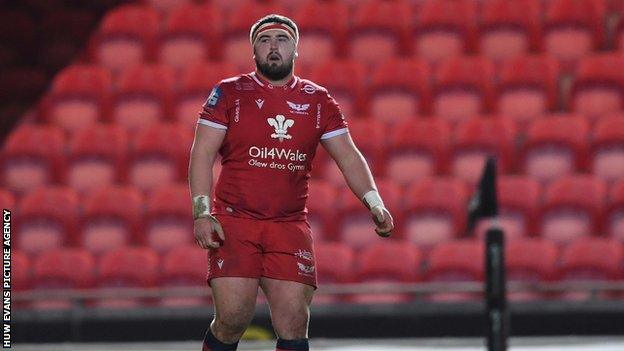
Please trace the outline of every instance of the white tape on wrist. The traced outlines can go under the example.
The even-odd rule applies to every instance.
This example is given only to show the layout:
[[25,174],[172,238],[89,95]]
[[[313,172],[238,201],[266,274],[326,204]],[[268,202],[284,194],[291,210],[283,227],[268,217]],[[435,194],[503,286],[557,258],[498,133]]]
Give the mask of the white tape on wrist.
[[210,208],[210,200],[209,196],[205,195],[197,195],[192,198],[193,206],[193,219],[203,218],[207,218],[211,217]]
[[363,201],[368,205],[369,209],[371,209],[376,206],[380,206],[385,208],[385,206],[379,194],[376,190],[372,190],[368,192],[363,196]]

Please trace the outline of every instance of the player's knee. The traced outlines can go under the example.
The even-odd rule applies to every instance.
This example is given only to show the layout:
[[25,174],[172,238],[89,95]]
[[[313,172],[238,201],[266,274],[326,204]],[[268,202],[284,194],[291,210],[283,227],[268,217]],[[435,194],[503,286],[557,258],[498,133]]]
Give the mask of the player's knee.
[[281,312],[273,316],[273,324],[276,332],[280,338],[290,340],[307,338],[307,333],[309,318],[309,310],[307,306],[304,308]]
[[229,335],[242,335],[247,327],[249,322],[247,317],[240,314],[232,313],[222,313],[215,316],[214,324],[213,328],[214,328],[221,332],[225,333]]

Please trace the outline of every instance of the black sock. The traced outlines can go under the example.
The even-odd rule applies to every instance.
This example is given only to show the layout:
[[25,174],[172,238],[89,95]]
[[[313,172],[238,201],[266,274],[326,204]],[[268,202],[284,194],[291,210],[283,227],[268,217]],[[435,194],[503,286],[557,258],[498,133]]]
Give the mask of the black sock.
[[309,351],[309,346],[307,337],[306,339],[290,340],[278,339],[276,347],[277,351],[293,350],[296,351]]
[[233,351],[237,350],[238,342],[231,344],[227,344],[222,342],[215,337],[209,327],[205,335],[203,345],[203,351]]

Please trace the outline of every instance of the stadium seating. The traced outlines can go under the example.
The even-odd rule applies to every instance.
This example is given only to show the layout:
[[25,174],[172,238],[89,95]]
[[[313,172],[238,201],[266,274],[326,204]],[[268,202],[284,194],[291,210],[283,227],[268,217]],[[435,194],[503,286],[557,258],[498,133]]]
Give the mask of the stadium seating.
[[309,183],[307,205],[308,212],[307,217],[312,229],[312,232],[315,242],[323,241],[335,236],[336,228],[334,216],[335,214],[334,209],[331,205],[337,197],[336,187],[332,183],[319,179],[312,178]]
[[[347,245],[339,242],[315,242],[315,263],[317,271],[317,277],[319,284],[331,284],[350,283],[355,280],[355,255],[353,249]],[[330,303],[334,303],[345,300],[343,296],[335,295],[317,294],[314,298],[314,303],[326,304]]]
[[368,94],[368,99],[370,103],[370,113],[374,118],[392,123],[399,121],[403,121],[415,116],[428,114],[430,97],[429,77],[431,73],[428,65],[425,61],[417,59],[411,59],[389,58],[377,65],[373,72],[371,84]]
[[577,60],[594,50],[602,47],[604,38],[603,22],[605,17],[606,1],[602,0],[551,0],[547,7],[544,26],[544,48],[546,52],[553,55],[562,63],[564,68],[571,69]]
[[389,132],[388,158],[386,172],[386,177],[402,185],[406,185],[421,178],[444,173],[448,171],[449,146],[451,139],[450,125],[446,120],[432,118],[410,120],[398,123]]
[[[483,280],[484,274],[484,256],[483,243],[480,241],[466,239],[438,243],[429,254],[428,265],[425,272],[425,281],[432,282],[478,282]],[[480,293],[460,292],[441,292],[430,294],[427,298],[432,301],[444,302],[476,300],[480,297]]]
[[541,30],[540,25],[541,7],[540,0],[495,0],[482,2],[481,17],[479,25],[479,51],[484,55],[496,61],[528,53],[531,49],[536,50],[541,48]]
[[[161,286],[166,287],[206,287],[207,258],[207,251],[202,249],[195,245],[186,245],[182,244],[172,249],[162,257],[162,281]],[[210,303],[210,299],[204,297],[180,296],[171,296],[160,299],[159,305],[164,306],[176,307],[185,306],[204,306],[208,303]]]
[[[624,252],[621,242],[612,239],[598,238],[582,238],[574,241],[564,248],[561,257],[561,264],[558,273],[560,281],[610,281],[622,279],[622,263],[624,260]],[[569,300],[580,300],[587,299],[592,295],[588,292],[584,291],[571,291],[569,290],[562,294],[561,298]],[[604,292],[597,295],[603,298],[608,298],[611,294]]]
[[[415,282],[421,280],[420,269],[422,255],[418,248],[412,244],[405,242],[394,240],[385,240],[376,242],[367,247],[358,255],[356,275],[358,281],[377,286],[381,288],[389,283],[397,283],[401,282],[406,283]],[[357,303],[393,303],[410,301],[413,297],[408,294],[392,294],[388,293],[374,294],[360,294],[353,296],[350,300]]]
[[185,67],[180,76],[179,88],[176,95],[176,101],[173,114],[175,120],[187,126],[194,131],[198,118],[198,114],[201,110],[212,89],[217,83],[223,79],[235,76],[239,74],[236,69],[232,64],[225,62],[198,62]]
[[624,111],[624,71],[620,68],[624,66],[624,54],[597,54],[599,55],[588,56],[581,59],[575,75],[575,80],[570,99],[570,109],[591,119],[595,119],[613,113]]
[[137,188],[126,186],[105,186],[90,191],[83,197],[84,209],[82,219],[82,234],[80,240],[81,245],[95,254],[99,254],[131,243],[144,243],[143,222],[143,197]]
[[555,115],[533,121],[529,127],[526,141],[522,147],[521,168],[527,175],[543,182],[548,182],[560,177],[584,170],[586,166],[587,156],[587,142],[589,134],[589,127],[587,121],[578,115]]
[[464,231],[466,209],[468,197],[468,191],[464,183],[457,179],[451,178],[441,178],[425,178],[414,183],[405,191],[404,204],[404,235],[407,240],[426,250],[439,243],[452,240],[455,236]]
[[114,97],[114,103],[112,115],[114,122],[133,132],[155,122],[170,118],[173,89],[176,81],[174,69],[163,65],[136,65],[123,70],[120,74],[117,90]]
[[114,124],[94,124],[94,126],[75,132],[69,143],[67,178],[67,184],[79,192],[83,192],[98,186],[109,185],[125,180],[124,172],[126,168],[125,158],[129,148],[128,143],[128,136],[126,132],[121,126]]
[[439,63],[445,59],[465,53],[473,49],[476,31],[477,15],[476,2],[469,0],[426,0],[415,15],[414,53],[432,63]]
[[183,6],[191,4],[194,0],[141,0],[141,2],[153,8],[159,12],[162,16],[166,16],[170,14],[175,10]]
[[6,140],[2,152],[0,162],[4,187],[14,192],[22,193],[41,185],[49,184],[60,181],[63,177],[65,162],[63,155],[64,139],[62,132],[59,128],[48,125],[39,125],[23,124],[13,131]]
[[527,123],[555,110],[558,106],[558,83],[560,67],[557,60],[551,57],[542,55],[535,55],[531,56],[520,56],[507,59],[502,62],[499,73],[499,82],[497,86],[497,112],[516,121],[521,129],[525,129]]
[[367,65],[373,66],[405,52],[405,42],[410,26],[412,11],[410,4],[407,0],[392,0],[388,1],[373,1],[363,2],[356,7],[351,27],[348,35],[350,50],[350,56]]
[[593,131],[591,143],[591,169],[592,173],[608,181],[615,181],[619,179],[624,179],[624,113],[618,115],[608,116],[597,121]]
[[159,61],[163,63],[179,69],[190,64],[207,60],[211,55],[211,51],[220,49],[216,46],[211,47],[211,39],[215,38],[214,43],[222,36],[223,28],[222,20],[223,16],[218,8],[209,3],[202,4],[188,4],[183,6],[179,6],[172,10],[167,19],[164,30],[160,40],[160,46],[158,50]]
[[[121,247],[107,252],[98,260],[96,277],[97,285],[101,288],[147,288],[155,286],[158,283],[160,262],[159,257],[155,251],[145,247]],[[115,297],[103,298],[94,301],[93,305],[97,307],[108,308],[129,308],[148,305],[154,302],[148,299]]]
[[484,57],[454,57],[441,63],[435,73],[435,82],[433,90],[433,100],[432,113],[437,116],[455,122],[467,119],[476,114],[488,112],[491,108],[493,89],[492,79],[495,73],[493,63]]
[[148,195],[146,204],[147,206],[145,217],[145,232],[147,245],[158,252],[166,252],[175,248],[180,245],[193,244],[194,240],[192,215],[190,207],[191,201],[189,188],[187,184],[175,183],[165,183],[156,188]]
[[14,208],[16,201],[16,200],[13,194],[9,191],[5,189],[0,189],[0,206],[5,209],[9,209],[9,210]]
[[[547,240],[536,238],[521,238],[523,239],[510,240],[506,245],[505,249],[506,277],[508,282],[536,283],[552,281],[556,276],[557,262],[559,255],[558,247],[553,243]],[[510,291],[508,294],[508,298],[513,301],[522,301],[544,299],[548,295],[531,291],[520,291],[516,292]]]
[[133,4],[119,6],[106,14],[97,32],[93,37],[90,45],[91,57],[95,62],[115,72],[119,71],[126,67],[146,62],[153,57],[154,45],[159,29],[159,16],[157,11],[148,6]]
[[31,287],[32,279],[32,271],[31,269],[32,263],[27,254],[20,250],[13,249],[11,253],[11,266],[12,264],[11,286],[12,290],[19,291],[23,291]]
[[624,241],[624,180],[620,180],[612,185],[609,193],[610,195],[605,219],[606,233],[609,237]]
[[[47,289],[64,289],[87,288],[92,287],[95,270],[95,261],[91,253],[84,249],[68,248],[60,248],[58,249],[48,250],[40,254],[35,260],[33,266],[33,287],[38,290]],[[74,305],[73,301],[66,299],[51,299],[35,300],[31,306],[37,309],[66,309],[70,308]]]
[[168,182],[180,181],[186,177],[190,150],[193,136],[188,129],[179,124],[167,123],[155,123],[138,132],[135,138],[131,152],[128,173],[129,183],[134,185],[143,190],[149,190]]
[[503,173],[511,171],[514,167],[513,163],[514,157],[514,139],[516,131],[513,121],[499,116],[478,116],[464,121],[457,126],[454,133],[454,142],[451,153],[451,173],[456,177],[466,181],[470,184],[476,184],[481,174],[487,156],[491,155],[497,157],[497,168]]
[[19,202],[19,217],[16,217],[16,223],[20,224],[15,228],[19,234],[15,236],[16,245],[24,252],[31,255],[38,254],[48,249],[70,246],[75,243],[79,222],[80,199],[75,191],[67,187],[56,186],[52,187],[40,187],[24,195]]
[[48,96],[43,101],[41,111],[46,121],[60,127],[66,131],[72,132],[92,125],[98,121],[102,121],[107,118],[110,110],[112,83],[111,73],[103,67],[97,65],[83,64],[71,65],[59,73],[55,78]]
[[606,185],[601,179],[590,176],[576,175],[556,179],[546,188],[544,202],[541,212],[541,236],[560,244],[564,244],[576,238],[588,236],[602,231],[603,214],[607,192]]
[[347,59],[333,59],[318,64],[310,71],[310,79],[316,83],[326,88],[330,91],[330,95],[337,101],[344,115],[348,118],[356,117],[356,113],[362,113],[368,110],[363,97],[363,89],[366,72],[365,66],[358,61]]

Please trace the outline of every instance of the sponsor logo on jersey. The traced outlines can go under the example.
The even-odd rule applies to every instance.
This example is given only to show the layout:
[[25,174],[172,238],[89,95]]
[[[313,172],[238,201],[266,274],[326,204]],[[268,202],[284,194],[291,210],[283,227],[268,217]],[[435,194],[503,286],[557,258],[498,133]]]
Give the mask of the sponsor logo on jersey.
[[309,84],[307,84],[303,86],[301,90],[308,94],[314,94],[316,92],[316,88],[313,86]]
[[288,128],[294,126],[294,120],[290,119],[286,119],[283,115],[278,115],[274,118],[268,118],[267,121],[270,126],[274,127],[275,132],[271,134],[271,138],[278,139],[281,143],[285,139],[292,139],[292,136],[288,134]]
[[262,109],[264,103],[264,99],[256,99],[255,102],[259,109]]
[[207,107],[215,107],[217,104],[221,95],[221,91],[219,87],[214,87],[212,91],[204,105]]
[[274,148],[251,146],[248,151],[249,156],[256,158],[278,160],[286,160],[304,162],[307,158],[307,154],[303,153],[298,150]]
[[236,99],[235,102],[235,119],[234,117],[235,122],[239,122],[240,116],[240,99]]
[[289,111],[292,113],[299,114],[303,114],[307,115],[309,113],[307,112],[306,112],[310,106],[310,104],[299,104],[288,101],[286,101],[291,110]]

